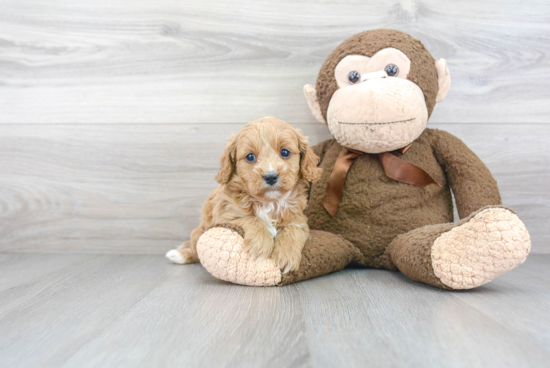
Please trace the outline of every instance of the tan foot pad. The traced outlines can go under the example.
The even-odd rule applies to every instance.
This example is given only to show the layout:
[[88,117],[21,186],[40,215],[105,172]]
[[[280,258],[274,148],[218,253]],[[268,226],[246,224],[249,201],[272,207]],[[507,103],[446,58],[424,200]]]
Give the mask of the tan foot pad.
[[244,285],[255,286],[275,286],[281,282],[281,270],[277,268],[272,259],[258,260],[253,260],[243,248],[244,240],[241,235],[231,229],[219,227],[215,227],[202,234],[197,243],[197,252],[201,263],[206,269],[210,273],[215,277],[222,280]]
[[507,209],[495,207],[485,209],[477,213],[463,224],[455,227],[438,237],[434,242],[431,253],[432,265],[436,276],[440,279],[442,283],[454,289],[470,289],[484,284],[524,262],[530,250],[531,244],[529,235],[524,225],[517,215]]

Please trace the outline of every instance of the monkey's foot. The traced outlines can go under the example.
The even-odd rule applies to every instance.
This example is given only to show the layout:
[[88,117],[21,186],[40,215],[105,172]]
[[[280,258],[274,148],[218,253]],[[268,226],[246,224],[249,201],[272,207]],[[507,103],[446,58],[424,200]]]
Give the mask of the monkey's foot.
[[253,286],[273,286],[280,283],[282,275],[281,270],[277,267],[272,259],[254,260],[244,249],[244,238],[237,232],[232,229],[223,227],[214,227],[202,234],[197,243],[197,250],[201,264],[216,278],[238,284]]
[[496,277],[514,268],[524,262],[530,250],[531,244],[530,237],[523,223],[515,213],[503,207],[489,207],[479,212],[462,224],[441,235],[434,241],[431,252],[432,265],[435,275],[440,279],[442,283],[453,289],[470,289],[488,283]]
[[299,268],[285,274],[279,269],[273,259],[255,260],[244,250],[244,242],[242,229],[226,224],[222,224],[208,230],[201,235],[197,244],[197,251],[201,262],[208,272],[217,278],[234,283],[252,286],[280,286],[300,281],[306,280],[340,270],[354,260],[358,259],[362,255],[358,249],[340,236],[321,231],[311,230],[309,239],[305,243]]

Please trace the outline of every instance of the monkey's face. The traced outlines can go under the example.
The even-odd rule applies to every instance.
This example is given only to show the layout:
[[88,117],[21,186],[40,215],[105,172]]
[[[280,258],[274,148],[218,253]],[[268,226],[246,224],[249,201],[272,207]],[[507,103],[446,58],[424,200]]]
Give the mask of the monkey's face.
[[370,153],[376,153],[390,151],[404,147],[417,138],[425,128],[428,118],[428,113],[422,90],[414,83],[407,79],[410,68],[411,60],[402,52],[393,48],[385,48],[371,57],[357,55],[348,55],[339,62],[335,69],[335,77],[339,88],[333,94],[327,112],[327,121],[330,131],[340,144],[349,148]]
[[[410,36],[398,31],[386,30],[375,30],[356,35],[346,41],[333,51],[321,69],[317,83],[317,89],[309,84],[304,87],[305,96],[314,115],[319,121],[326,122],[332,134],[342,146],[368,153],[377,153],[391,151],[405,147],[415,140],[424,131],[433,106],[444,98],[450,86],[450,76],[444,59],[440,59],[437,63],[420,42]],[[393,44],[408,52],[392,47],[377,48],[379,44]]]

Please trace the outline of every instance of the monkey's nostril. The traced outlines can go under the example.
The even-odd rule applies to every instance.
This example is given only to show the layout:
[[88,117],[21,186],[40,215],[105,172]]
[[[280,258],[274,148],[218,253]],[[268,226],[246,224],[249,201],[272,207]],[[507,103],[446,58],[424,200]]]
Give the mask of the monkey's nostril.
[[273,172],[269,172],[263,176],[264,181],[269,185],[273,185],[276,183],[277,183],[278,178],[278,174]]

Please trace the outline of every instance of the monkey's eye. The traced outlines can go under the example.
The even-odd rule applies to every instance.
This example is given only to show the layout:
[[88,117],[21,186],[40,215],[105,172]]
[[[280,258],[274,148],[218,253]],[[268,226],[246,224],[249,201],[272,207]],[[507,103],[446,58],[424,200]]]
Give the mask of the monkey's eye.
[[245,158],[247,162],[252,163],[256,161],[256,155],[252,153],[249,153]]
[[388,76],[397,76],[399,72],[399,68],[395,65],[394,64],[390,64],[385,67],[385,72],[386,72]]
[[350,83],[351,84],[355,84],[359,82],[361,77],[361,75],[356,71],[351,71],[348,75],[348,79]]
[[281,153],[280,151],[282,157],[285,158],[286,158],[290,157],[291,153],[286,149],[282,148],[284,149],[281,149]]

